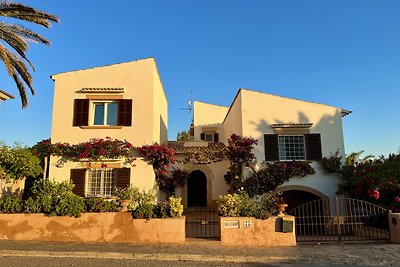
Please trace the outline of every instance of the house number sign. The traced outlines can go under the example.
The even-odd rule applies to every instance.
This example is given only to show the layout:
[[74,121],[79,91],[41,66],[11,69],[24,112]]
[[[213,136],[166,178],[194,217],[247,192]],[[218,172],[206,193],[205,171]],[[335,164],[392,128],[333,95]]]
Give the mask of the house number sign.
[[248,228],[252,226],[252,222],[250,221],[244,221],[243,226],[245,227],[243,228]]
[[240,225],[239,221],[225,221],[224,224],[224,228],[240,228]]

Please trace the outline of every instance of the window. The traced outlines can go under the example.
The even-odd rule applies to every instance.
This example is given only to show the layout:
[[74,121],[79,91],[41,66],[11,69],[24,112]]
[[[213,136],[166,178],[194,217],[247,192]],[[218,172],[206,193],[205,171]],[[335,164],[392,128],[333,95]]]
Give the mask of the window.
[[101,169],[90,169],[88,172],[88,188],[87,195],[90,196],[108,196],[112,195],[114,187],[115,187],[115,171],[112,169],[103,168]]
[[296,160],[304,160],[306,159],[304,135],[279,135],[278,138],[279,160],[283,161]]
[[219,142],[219,134],[217,133],[201,133],[200,138],[202,140],[209,142]]
[[207,141],[212,142],[213,140],[213,134],[210,134],[206,133],[205,136],[205,141]]
[[264,135],[264,139],[265,161],[274,161],[305,160],[313,160],[317,161],[322,159],[322,153],[321,138],[320,134],[316,133],[309,134],[293,134],[289,135],[267,134]]
[[111,101],[109,102],[104,101],[100,102],[94,102],[93,105],[93,125],[102,125],[115,126],[117,125],[118,115],[118,102],[116,101]]
[[100,168],[95,169],[88,169],[84,168],[72,169],[70,171],[70,176],[71,182],[76,186],[73,188],[73,192],[78,195],[83,197],[86,196],[107,196],[111,195],[114,187],[124,188],[130,185],[131,181],[130,175],[131,169],[129,168]]
[[[132,126],[132,99],[104,100],[95,100],[95,101],[88,99],[75,99],[74,104],[74,111],[73,126]],[[90,109],[91,118],[89,122],[89,110]]]

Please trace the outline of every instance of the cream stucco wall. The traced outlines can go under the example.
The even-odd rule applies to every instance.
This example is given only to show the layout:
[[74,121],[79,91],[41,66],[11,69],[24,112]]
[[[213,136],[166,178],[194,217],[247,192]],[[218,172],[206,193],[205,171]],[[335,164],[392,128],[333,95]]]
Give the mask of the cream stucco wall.
[[168,111],[167,98],[165,92],[163,88],[156,64],[153,64],[153,85],[154,89],[153,106],[154,110],[153,117],[153,140],[160,144],[165,144],[168,140]]
[[242,104],[242,114],[243,136],[251,136],[258,139],[258,144],[254,151],[259,162],[265,161],[264,148],[264,134],[274,133],[271,124],[284,123],[314,123],[310,129],[310,133],[321,133],[322,152],[323,156],[328,156],[339,150],[339,155],[344,156],[343,130],[342,125],[342,114],[340,109],[335,107],[293,99],[242,89],[241,88]]
[[199,141],[200,137],[200,133],[209,131],[218,133],[221,137],[224,136],[223,128],[222,123],[229,109],[228,107],[211,104],[197,101],[194,101],[194,139]]
[[[51,77],[55,80],[51,138],[53,144],[57,142],[75,144],[87,141],[92,138],[102,138],[109,137],[122,140],[126,139],[135,146],[141,146],[146,144],[163,143],[167,141],[168,120],[167,111],[167,100],[158,72],[154,58],[149,58],[141,60],[105,66],[56,74]],[[84,98],[105,100],[115,98],[132,99],[132,126],[105,127],[73,127],[73,117],[74,99],[86,99]],[[155,188],[154,173],[151,166],[139,159],[134,162],[136,166],[131,168],[131,183],[135,186],[148,189]],[[63,167],[57,167],[58,158],[53,157],[50,164],[49,177],[58,181],[69,179],[71,168],[81,168],[81,162],[66,162]],[[83,88],[123,88],[123,92],[117,93],[109,92],[83,93],[79,91]],[[89,106],[89,126],[92,114]]]
[[243,131],[243,114],[242,99],[242,95],[241,91],[239,91],[234,100],[225,118],[223,123],[224,133],[225,134],[224,138],[219,138],[222,140],[226,143],[230,135],[234,133],[241,136],[244,136]]
[[[83,142],[95,137],[102,138],[108,136],[122,140],[126,139],[134,145],[138,146],[155,142],[160,142],[160,136],[159,127],[161,118],[165,119],[165,125],[167,125],[166,109],[167,105],[167,101],[165,95],[159,91],[163,90],[160,81],[154,86],[154,75],[157,75],[154,58],[147,59],[124,63],[57,74],[51,77],[55,80],[52,125],[52,131],[51,135],[53,143],[58,142],[76,143]],[[104,99],[111,95],[133,100],[132,121],[132,126],[119,129],[103,128],[105,129],[84,129],[72,126],[73,116],[74,99],[80,99],[100,96],[104,96]],[[124,88],[124,93],[78,93],[83,88]],[[154,108],[156,102],[158,107]],[[158,125],[157,129],[154,125]]]

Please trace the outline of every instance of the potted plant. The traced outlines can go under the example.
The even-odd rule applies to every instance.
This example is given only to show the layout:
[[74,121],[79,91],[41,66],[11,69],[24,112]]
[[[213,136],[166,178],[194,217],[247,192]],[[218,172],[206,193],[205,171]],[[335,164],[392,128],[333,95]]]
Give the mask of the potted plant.
[[133,188],[129,186],[129,187],[120,188],[116,188],[114,194],[116,196],[117,196],[121,209],[120,211],[124,212],[128,211],[128,207],[131,202],[131,201],[133,194]]

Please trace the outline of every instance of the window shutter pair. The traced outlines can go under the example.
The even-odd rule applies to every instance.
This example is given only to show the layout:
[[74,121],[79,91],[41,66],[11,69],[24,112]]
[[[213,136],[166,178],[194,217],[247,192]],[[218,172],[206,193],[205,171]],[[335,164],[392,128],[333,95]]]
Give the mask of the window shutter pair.
[[[89,118],[89,99],[74,99],[74,107],[73,126],[88,126]],[[132,126],[132,99],[118,99],[118,126]]]
[[[309,160],[313,160],[318,161],[322,159],[322,155],[321,138],[320,134],[304,134],[305,138],[306,154],[307,152],[306,159]],[[279,161],[279,156],[278,135],[276,134],[265,134],[264,139],[265,161]]]
[[[86,171],[86,169],[82,168],[79,169],[71,169],[70,172],[70,178],[71,182],[76,186],[73,189],[73,193],[79,196],[85,197]],[[130,184],[130,168],[116,168],[115,170],[114,168],[115,174],[115,186],[118,187],[123,187],[121,188],[128,187]]]
[[[215,142],[219,142],[219,135],[218,133],[214,133],[213,136],[214,143]],[[200,139],[204,141],[205,139],[205,133],[201,133],[200,135]]]

